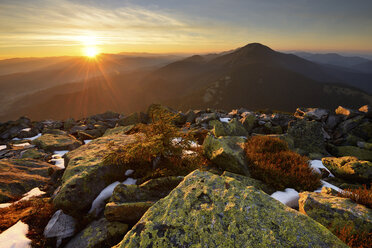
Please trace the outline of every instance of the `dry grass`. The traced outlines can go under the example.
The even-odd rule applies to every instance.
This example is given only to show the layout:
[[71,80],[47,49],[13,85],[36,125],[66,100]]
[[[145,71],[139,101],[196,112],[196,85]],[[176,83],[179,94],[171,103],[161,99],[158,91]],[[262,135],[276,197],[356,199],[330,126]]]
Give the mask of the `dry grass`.
[[262,181],[277,190],[283,190],[286,188],[293,188],[299,191],[305,190],[312,191],[320,187],[320,176],[313,171],[309,166],[307,158],[289,150],[286,142],[280,139],[266,136],[254,136],[246,142],[245,149],[249,165],[250,172],[253,177]]
[[14,204],[9,207],[0,209],[0,232],[2,232],[18,222],[20,220],[25,223],[29,225],[29,231],[27,237],[32,240],[31,247],[45,247],[46,241],[43,235],[44,229],[51,217],[54,212],[53,207],[48,198],[32,198],[32,199]]
[[372,185],[371,183],[371,187],[368,189],[366,185],[363,185],[363,187],[355,189],[345,189],[342,191],[338,193],[338,196],[346,198],[348,198],[359,204],[365,205],[366,207],[371,208],[372,208]]
[[337,237],[345,243],[352,248],[367,248],[371,247],[372,241],[372,233],[362,232],[360,233],[356,232],[353,226],[345,226],[342,228],[337,229],[333,232]]

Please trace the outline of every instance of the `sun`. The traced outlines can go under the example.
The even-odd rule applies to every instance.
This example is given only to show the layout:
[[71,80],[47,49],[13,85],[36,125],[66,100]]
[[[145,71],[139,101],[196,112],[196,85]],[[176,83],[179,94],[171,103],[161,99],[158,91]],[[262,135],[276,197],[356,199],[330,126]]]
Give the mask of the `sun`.
[[98,48],[92,47],[86,47],[84,51],[85,56],[86,56],[90,58],[95,58],[99,53],[97,49]]

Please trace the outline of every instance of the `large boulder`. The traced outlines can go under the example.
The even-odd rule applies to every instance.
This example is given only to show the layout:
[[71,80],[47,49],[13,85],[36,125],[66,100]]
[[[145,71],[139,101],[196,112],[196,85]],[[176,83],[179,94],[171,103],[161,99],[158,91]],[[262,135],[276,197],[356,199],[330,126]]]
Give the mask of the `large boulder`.
[[205,156],[221,169],[232,172],[245,175],[249,175],[246,158],[244,152],[243,145],[246,141],[244,138],[236,136],[226,136],[217,138],[212,135],[208,135],[205,139],[203,145],[204,152]]
[[347,156],[338,158],[334,157],[330,157],[322,158],[322,163],[336,176],[348,180],[354,181],[358,183],[368,183],[372,181],[372,162],[360,160],[358,158],[350,156]]
[[289,123],[288,132],[288,136],[293,139],[294,147],[300,149],[305,156],[311,153],[326,154],[325,147],[323,132],[322,123],[315,121],[309,121],[298,119],[300,120],[293,121]]
[[121,118],[118,122],[119,125],[123,126],[134,125],[140,123],[147,123],[148,121],[148,115],[142,112],[135,112],[137,113],[133,113],[125,117]]
[[228,122],[222,122],[217,120],[213,120],[209,122],[209,126],[213,127],[212,128],[212,132],[216,137],[225,136],[247,136],[248,134],[247,130],[244,127],[242,123],[237,120],[238,119],[233,118]]
[[361,160],[367,160],[372,161],[372,152],[369,150],[361,148],[354,146],[329,146],[329,149],[332,154],[338,157],[348,156],[352,156],[357,158]]
[[152,205],[161,198],[164,197],[183,180],[183,177],[171,176],[169,177],[164,177],[150,180],[140,185],[130,185],[118,184],[115,188],[113,194],[105,208],[105,217],[110,221],[119,221],[130,224],[135,224]]
[[39,160],[31,159],[0,159],[0,203],[6,202],[12,199],[20,196],[34,188],[39,186],[44,185],[51,181],[51,176],[53,172],[59,170],[59,168],[55,166]]
[[67,166],[62,178],[62,185],[53,202],[57,208],[62,209],[67,213],[73,215],[79,214],[79,212],[89,209],[92,202],[106,186],[116,181],[121,181],[125,179],[125,169],[120,166],[111,164],[104,164],[104,157],[109,152],[108,145],[113,149],[121,145],[125,145],[136,141],[137,137],[133,135],[116,134],[116,135],[98,138],[66,154],[65,158]]
[[308,192],[303,192],[298,195],[300,196],[299,203],[299,211],[309,216],[324,226],[329,227],[332,231],[348,226],[352,226],[356,231],[369,233],[372,229],[372,210],[362,205],[358,204],[347,198],[344,198],[328,194],[323,191],[322,193]]
[[295,114],[293,114],[297,117],[300,117],[310,119],[308,120],[325,121],[330,113],[329,110],[318,108],[297,108]]
[[32,141],[32,144],[37,146],[39,148],[50,152],[64,150],[72,150],[77,148],[82,145],[82,142],[76,139],[74,136],[66,134],[60,133],[61,134],[53,133],[46,133],[44,134],[38,138]]
[[196,170],[190,174],[166,197],[160,200],[150,208],[140,220],[116,247],[237,247],[302,247],[305,243],[307,247],[348,247],[323,226],[306,216],[286,206],[263,192],[230,177],[219,176],[208,172],[203,172]]
[[128,229],[128,225],[123,223],[117,222],[110,222],[105,219],[106,218],[102,218],[98,220],[91,223],[84,229],[75,236],[72,240],[68,242],[65,248],[93,248],[110,247],[116,244],[123,238]]

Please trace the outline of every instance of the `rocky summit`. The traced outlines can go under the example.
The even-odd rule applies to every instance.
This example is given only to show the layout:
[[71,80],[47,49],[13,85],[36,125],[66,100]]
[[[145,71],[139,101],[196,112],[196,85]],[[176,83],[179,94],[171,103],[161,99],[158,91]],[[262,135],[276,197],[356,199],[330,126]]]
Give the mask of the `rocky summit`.
[[268,111],[254,111],[243,108],[226,111],[214,109],[179,111],[154,103],[145,111],[126,115],[110,112],[79,119],[33,121],[26,117],[0,124],[0,239],[15,227],[26,225],[29,243],[33,247],[103,248],[108,247],[322,247],[370,247],[372,240],[372,196],[371,192],[372,168],[372,122],[369,105],[354,109],[340,106],[333,110],[317,108],[298,108],[295,113]]

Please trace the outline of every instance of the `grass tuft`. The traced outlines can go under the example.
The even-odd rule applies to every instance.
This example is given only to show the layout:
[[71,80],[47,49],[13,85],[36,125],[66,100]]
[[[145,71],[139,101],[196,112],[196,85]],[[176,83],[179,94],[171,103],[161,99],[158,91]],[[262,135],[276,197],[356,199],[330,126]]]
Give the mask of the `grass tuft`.
[[348,198],[359,204],[365,205],[366,207],[371,208],[372,208],[372,185],[371,183],[371,187],[368,189],[366,185],[364,185],[360,188],[352,189],[349,188],[342,191],[338,193],[338,196],[346,198]]

